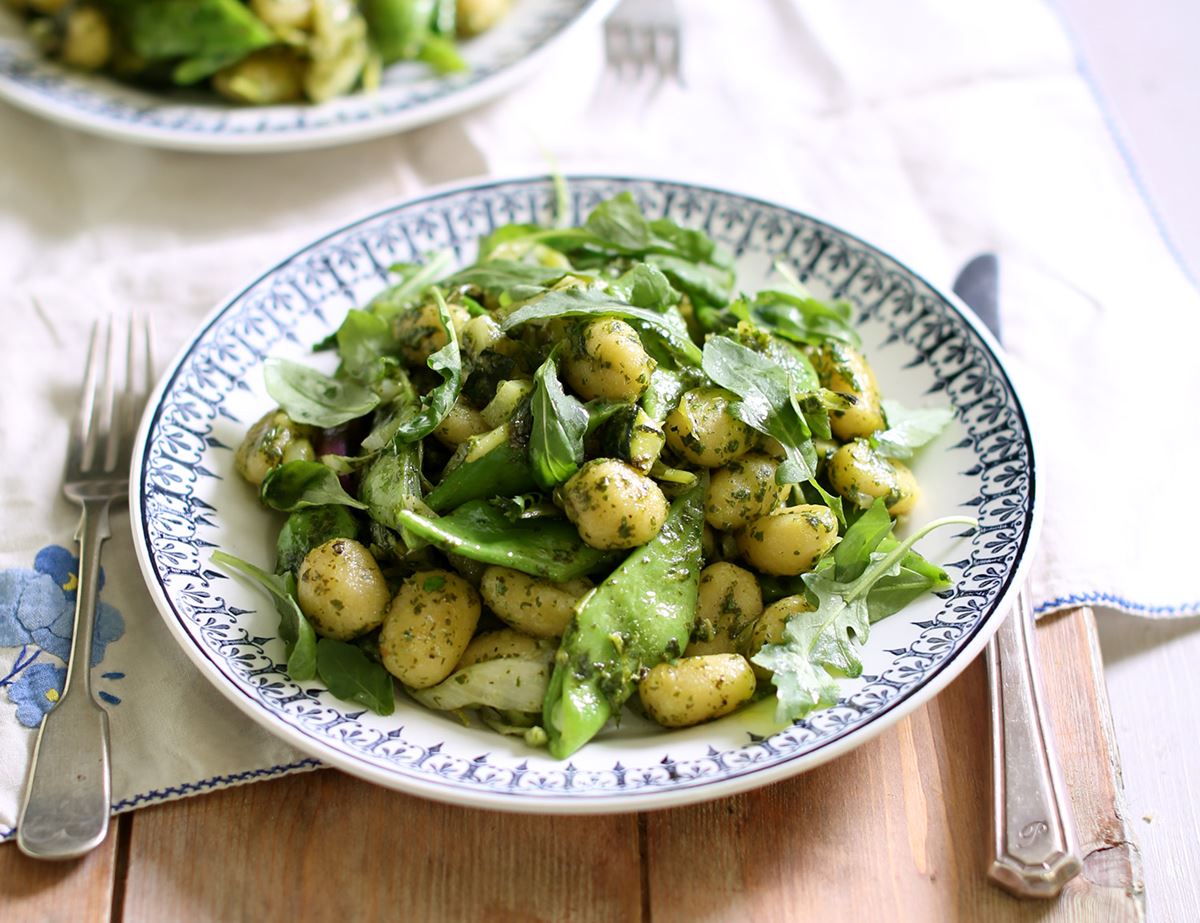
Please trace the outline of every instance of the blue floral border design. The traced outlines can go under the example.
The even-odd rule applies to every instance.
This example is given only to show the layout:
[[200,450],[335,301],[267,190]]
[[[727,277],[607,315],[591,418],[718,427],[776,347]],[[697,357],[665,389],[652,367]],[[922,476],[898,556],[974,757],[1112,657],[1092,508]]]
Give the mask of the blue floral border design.
[[385,84],[381,92],[344,97],[324,106],[293,106],[294,116],[282,121],[274,108],[266,108],[255,123],[239,117],[254,110],[235,108],[238,118],[232,120],[227,106],[209,104],[188,91],[160,95],[149,104],[125,92],[118,92],[94,82],[14,41],[0,42],[0,84],[6,81],[85,116],[102,119],[116,128],[146,129],[164,133],[176,139],[225,137],[268,136],[281,140],[324,129],[392,118],[437,102],[506,73],[561,34],[592,7],[607,0],[556,0],[554,6],[523,22],[506,37],[506,43],[491,62],[461,74],[438,78],[424,78],[402,86]]
[[[325,764],[313,758],[305,758],[292,763],[231,774],[220,775],[192,782],[186,782],[163,789],[153,789],[148,792],[135,795],[112,804],[111,809],[114,815],[138,808],[166,802],[216,789],[225,788],[256,781],[323,768]],[[0,827],[0,844],[16,836],[17,827]]]
[[572,176],[569,186],[576,220],[604,197],[629,189],[649,216],[666,215],[709,232],[739,253],[783,254],[801,278],[853,303],[861,316],[885,322],[892,342],[904,342],[930,370],[934,385],[956,408],[969,435],[955,448],[972,450],[969,475],[978,479],[979,493],[963,502],[981,522],[965,558],[951,564],[959,578],[934,619],[916,623],[921,635],[907,648],[890,651],[892,665],[840,703],[773,735],[724,752],[712,749],[701,759],[592,770],[569,764],[547,770],[493,763],[486,754],[468,759],[407,738],[402,727],[387,732],[367,726],[318,691],[294,684],[265,649],[268,639],[250,637],[219,593],[220,574],[206,567],[207,542],[198,533],[214,527],[214,509],[195,494],[199,479],[217,476],[203,465],[209,434],[226,396],[305,317],[323,318],[322,303],[347,295],[354,284],[386,279],[386,266],[444,248],[461,255],[478,236],[500,223],[545,220],[552,210],[553,190],[546,179],[503,181],[430,196],[382,212],[333,233],[268,272],[231,301],[201,332],[172,374],[151,422],[138,487],[144,512],[141,538],[174,617],[194,639],[198,650],[231,680],[230,688],[313,742],[359,762],[422,781],[521,797],[574,795],[598,798],[705,784],[731,779],[810,754],[889,712],[942,670],[975,636],[1011,583],[1014,567],[1031,535],[1034,505],[1034,458],[1025,417],[1009,380],[988,346],[942,295],[885,254],[827,224],[784,208],[717,190],[648,180]]

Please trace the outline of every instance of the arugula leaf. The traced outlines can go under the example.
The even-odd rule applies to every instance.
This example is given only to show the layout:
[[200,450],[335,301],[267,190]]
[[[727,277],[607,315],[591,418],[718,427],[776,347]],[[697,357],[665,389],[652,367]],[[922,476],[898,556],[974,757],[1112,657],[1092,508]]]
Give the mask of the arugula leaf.
[[[777,693],[777,718],[781,721],[794,720],[837,702],[837,676],[857,677],[863,668],[854,647],[867,641],[872,620],[869,593],[879,587],[875,612],[884,614],[899,599],[912,592],[911,581],[882,582],[888,578],[904,577],[902,563],[915,543],[934,529],[953,524],[976,526],[976,521],[966,517],[947,517],[930,523],[886,551],[867,554],[870,563],[852,580],[839,580],[836,553],[834,565],[821,567],[802,576],[808,594],[816,600],[816,610],[795,613],[786,624],[782,644],[767,644],[751,658],[754,663],[772,671]],[[854,549],[844,554],[843,565],[859,564],[881,525],[868,511],[854,525],[871,516],[854,543]]]
[[316,645],[316,667],[318,675],[335,697],[361,704],[380,715],[391,715],[394,710],[394,687],[391,675],[381,664],[372,661],[357,645],[323,637]]
[[211,558],[214,563],[239,573],[255,581],[271,595],[280,618],[279,633],[284,643],[287,660],[286,666],[289,677],[296,682],[311,680],[317,674],[317,643],[314,631],[300,609],[296,599],[296,583],[294,575],[290,572],[282,576],[272,575],[251,563],[219,550],[212,553]]
[[534,478],[543,489],[550,489],[565,481],[575,473],[584,457],[584,437],[589,425],[589,411],[575,397],[566,394],[556,374],[555,357],[553,353],[535,373],[535,384],[531,399],[532,428],[529,443],[529,456]]
[[884,456],[892,458],[909,458],[916,449],[927,444],[941,434],[954,418],[954,409],[947,407],[908,409],[895,401],[886,399],[882,403],[888,428],[874,436],[872,440],[876,449]]
[[758,293],[753,301],[739,300],[731,305],[731,310],[738,319],[748,321],[779,336],[792,341],[816,345],[831,340],[843,342],[860,349],[860,338],[850,323],[852,308],[848,302],[837,302],[830,305],[809,296],[799,296],[788,292],[765,290]]
[[504,259],[496,259],[471,265],[444,279],[440,285],[449,288],[470,286],[494,295],[515,291],[514,300],[524,300],[560,280],[570,272],[570,268],[550,267]]
[[300,460],[285,463],[271,470],[264,479],[260,488],[260,496],[264,503],[274,509],[287,512],[329,504],[338,504],[359,509],[367,509],[366,505],[351,497],[342,487],[336,474],[329,468],[319,462]]
[[268,393],[293,421],[325,428],[336,426],[371,412],[379,403],[380,397],[372,391],[352,381],[333,378],[302,364],[285,359],[271,358],[264,363],[264,376]]
[[872,555],[883,541],[892,531],[894,524],[882,499],[878,497],[868,510],[862,513],[847,529],[833,553],[836,580],[845,583],[858,578],[869,564]]
[[682,227],[666,218],[649,221],[650,228],[657,237],[673,245],[679,257],[695,263],[707,263],[719,268],[733,270],[734,262],[733,254],[715,242],[701,230]]
[[649,254],[645,257],[646,263],[658,267],[675,287],[688,295],[695,304],[722,307],[729,303],[736,280],[733,270],[701,263],[694,263],[682,258],[663,254]]
[[400,277],[399,281],[371,300],[367,308],[387,320],[412,306],[428,288],[451,269],[454,263],[454,257],[450,251],[441,251],[430,255],[426,263],[396,264],[389,267],[390,271]]
[[681,298],[681,294],[671,286],[670,282],[660,269],[647,263],[639,263],[608,284],[608,290],[624,301],[637,307],[647,308],[661,312],[679,303]]
[[500,327],[506,332],[525,323],[560,317],[618,317],[628,320],[636,327],[652,332],[659,337],[674,355],[691,365],[701,365],[701,351],[679,327],[677,317],[634,306],[599,288],[580,288],[576,287],[549,291],[521,306],[504,318]]
[[703,350],[703,371],[717,384],[736,394],[741,400],[729,406],[730,412],[741,421],[759,432],[776,439],[784,449],[786,459],[777,469],[777,482],[781,484],[796,483],[813,479],[816,472],[816,455],[808,425],[794,398],[789,374],[769,359],[723,336],[713,336],[708,339]]
[[438,288],[432,288],[440,323],[447,337],[447,343],[428,357],[426,365],[432,370],[440,374],[443,380],[422,399],[421,409],[401,421],[392,436],[402,442],[414,442],[427,436],[442,422],[454,404],[462,387],[462,363],[457,333],[454,328],[445,299]]

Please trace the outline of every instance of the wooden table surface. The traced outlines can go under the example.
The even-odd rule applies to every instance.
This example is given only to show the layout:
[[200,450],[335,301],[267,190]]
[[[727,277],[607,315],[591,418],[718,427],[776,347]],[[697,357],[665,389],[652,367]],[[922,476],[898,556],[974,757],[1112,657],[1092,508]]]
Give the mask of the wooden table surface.
[[1055,902],[1021,902],[1007,895],[986,879],[990,777],[987,693],[983,663],[978,661],[930,704],[842,758],[792,780],[703,805],[635,815],[568,817],[511,815],[452,807],[392,792],[328,770],[244,786],[122,815],[99,850],[74,863],[48,864],[27,859],[11,846],[0,848],[0,921],[288,921],[323,920],[510,921],[791,921],[832,919],[1014,921],[1138,921],[1144,919],[1140,863],[1124,819],[1102,680],[1094,662],[1095,626],[1089,610],[1044,619],[1038,630],[1048,700],[1086,859],[1083,872]]

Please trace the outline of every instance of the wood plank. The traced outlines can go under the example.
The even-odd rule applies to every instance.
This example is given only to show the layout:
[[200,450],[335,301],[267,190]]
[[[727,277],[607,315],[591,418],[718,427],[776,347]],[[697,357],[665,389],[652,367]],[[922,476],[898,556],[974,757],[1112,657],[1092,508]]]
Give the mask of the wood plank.
[[14,844],[0,845],[0,923],[78,923],[84,921],[99,923],[110,919],[116,875],[120,824],[114,821],[104,842],[88,855],[80,859],[61,863],[33,860],[23,855]]
[[1051,721],[1069,768],[1065,774],[1087,859],[1084,874],[1071,883],[1056,903],[1020,902],[987,880],[990,775],[987,689],[982,661],[975,663],[936,700],[862,747],[799,778],[719,802],[649,815],[646,825],[650,917],[656,922],[740,919],[779,921],[841,917],[991,921],[1136,921],[1142,918],[1140,873],[1122,813],[1111,736],[1106,730],[1107,702],[1095,669],[1094,630],[1090,612],[1077,612],[1050,620],[1039,632]]
[[588,818],[507,815],[442,805],[379,788],[330,770],[241,787],[148,809],[134,816],[124,906],[126,923],[157,923],[174,918],[194,922],[251,920],[306,920],[601,921],[638,919],[642,910],[637,815]]

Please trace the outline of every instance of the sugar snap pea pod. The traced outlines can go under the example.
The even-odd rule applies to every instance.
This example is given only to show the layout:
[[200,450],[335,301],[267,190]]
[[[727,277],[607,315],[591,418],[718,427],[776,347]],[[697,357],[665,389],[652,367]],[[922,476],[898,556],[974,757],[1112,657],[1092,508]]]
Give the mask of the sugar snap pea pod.
[[583,542],[574,526],[564,519],[540,518],[512,521],[498,508],[485,500],[473,500],[461,505],[450,514],[439,518],[429,518],[411,510],[399,510],[396,515],[400,526],[443,551],[488,564],[500,565],[556,582],[564,582],[587,574],[613,559],[612,554],[592,548]]
[[420,51],[434,24],[436,0],[364,0],[359,4],[370,27],[371,37],[382,56],[384,65],[397,61],[415,58]]
[[373,460],[363,476],[359,489],[359,497],[367,506],[369,514],[374,520],[394,530],[402,528],[396,515],[400,509],[422,508],[419,451],[417,444],[409,443],[389,446]]
[[526,448],[513,443],[509,438],[507,425],[467,441],[468,451],[463,462],[451,470],[425,498],[426,504],[436,512],[444,512],[455,508],[468,501],[500,496],[517,496],[536,489],[537,485],[529,465]]
[[581,603],[561,642],[543,709],[543,722],[553,757],[566,758],[594,736],[633,693],[639,675],[662,661],[679,655],[687,643],[695,618],[701,563],[701,536],[704,523],[703,504],[708,478],[698,478],[694,486],[675,499],[660,534],[642,547],[635,549],[615,571]]

